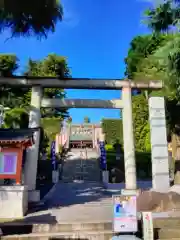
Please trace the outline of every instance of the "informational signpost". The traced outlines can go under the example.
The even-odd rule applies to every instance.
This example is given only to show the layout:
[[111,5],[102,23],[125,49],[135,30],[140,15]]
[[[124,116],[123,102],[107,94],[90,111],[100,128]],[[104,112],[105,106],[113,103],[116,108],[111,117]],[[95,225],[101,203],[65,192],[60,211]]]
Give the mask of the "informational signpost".
[[0,174],[9,175],[15,175],[17,171],[17,168],[18,156],[16,152],[12,153],[14,152],[1,152],[0,155]]
[[153,223],[152,212],[142,212],[143,228],[143,239],[146,240],[153,240],[154,238]]
[[52,173],[52,181],[53,183],[57,183],[59,179],[59,172],[57,168],[56,153],[55,148],[56,144],[55,141],[52,141],[51,146],[51,159],[53,168]]
[[52,140],[51,147],[51,160],[52,162],[53,170],[56,170],[56,158],[55,145],[56,145],[54,140],[53,142]]
[[134,233],[137,232],[138,228],[137,211],[136,196],[130,196],[114,195],[113,198],[113,211],[114,215],[113,224],[114,232],[119,233],[123,233],[130,232]]
[[100,152],[100,158],[101,168],[102,170],[106,170],[107,166],[106,161],[106,154],[105,143],[102,141],[99,142]]

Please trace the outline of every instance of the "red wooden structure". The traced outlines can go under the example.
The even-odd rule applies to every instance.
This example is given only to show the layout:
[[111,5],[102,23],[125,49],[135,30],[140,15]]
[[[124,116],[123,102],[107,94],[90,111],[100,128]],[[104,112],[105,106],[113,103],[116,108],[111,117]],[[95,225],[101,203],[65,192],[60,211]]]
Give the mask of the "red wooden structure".
[[38,130],[38,128],[34,128],[30,129],[0,129],[0,179],[15,179],[16,183],[17,184],[21,184],[22,169],[23,155],[24,150],[29,147],[33,145],[34,141],[33,140],[33,136],[34,132]]

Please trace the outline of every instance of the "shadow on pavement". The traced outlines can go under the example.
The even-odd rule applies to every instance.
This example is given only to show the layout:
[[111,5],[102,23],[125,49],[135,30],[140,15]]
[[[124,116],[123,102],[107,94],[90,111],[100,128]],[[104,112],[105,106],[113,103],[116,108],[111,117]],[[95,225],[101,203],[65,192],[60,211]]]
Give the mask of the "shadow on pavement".
[[64,165],[63,174],[63,181],[61,181],[56,185],[56,189],[53,193],[50,198],[46,200],[43,209],[58,207],[65,207],[77,204],[84,204],[90,202],[96,202],[107,197],[111,197],[112,193],[111,193],[104,189],[102,182],[100,181],[101,177],[101,172],[99,168],[99,164],[98,160],[93,157],[87,160],[74,159],[72,160],[67,160]]
[[33,225],[34,224],[55,224],[57,223],[56,218],[57,217],[50,215],[52,214],[43,214],[38,216],[27,217],[21,220],[16,220],[3,223],[0,223],[0,227],[3,234],[4,235],[25,234],[27,234],[32,233]]

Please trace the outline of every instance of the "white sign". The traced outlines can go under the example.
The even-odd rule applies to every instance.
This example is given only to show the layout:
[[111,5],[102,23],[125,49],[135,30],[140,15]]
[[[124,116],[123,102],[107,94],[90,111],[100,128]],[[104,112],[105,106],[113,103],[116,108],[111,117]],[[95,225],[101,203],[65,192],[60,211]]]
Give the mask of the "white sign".
[[153,222],[152,216],[152,212],[142,212],[143,226],[143,239],[146,240],[154,240]]
[[113,198],[113,206],[114,218],[113,220],[114,232],[119,232],[117,233],[126,232],[137,232],[138,227],[137,214],[136,196],[129,195],[131,196],[114,195]]

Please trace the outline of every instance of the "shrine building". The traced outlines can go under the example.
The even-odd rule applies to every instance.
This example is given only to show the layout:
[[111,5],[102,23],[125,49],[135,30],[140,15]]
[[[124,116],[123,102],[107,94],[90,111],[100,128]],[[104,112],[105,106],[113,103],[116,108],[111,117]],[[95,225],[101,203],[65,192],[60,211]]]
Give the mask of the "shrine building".
[[84,123],[82,124],[66,124],[63,128],[63,132],[62,130],[60,134],[58,134],[59,142],[58,140],[59,144],[65,145],[68,148],[96,148],[97,146],[98,138],[99,140],[102,133],[102,128],[100,124]]

